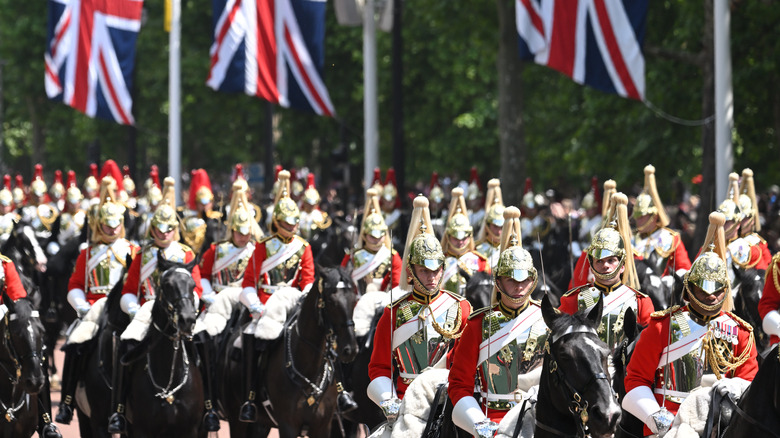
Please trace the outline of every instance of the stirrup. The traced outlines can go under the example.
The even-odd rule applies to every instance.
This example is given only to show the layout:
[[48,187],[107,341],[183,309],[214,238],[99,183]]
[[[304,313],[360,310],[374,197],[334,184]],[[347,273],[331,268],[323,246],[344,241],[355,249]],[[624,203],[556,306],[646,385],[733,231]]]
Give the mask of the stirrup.
[[116,412],[111,415],[109,419],[107,431],[110,434],[127,434],[127,421],[123,413]]
[[55,417],[55,421],[59,423],[67,425],[71,423],[73,416],[73,410],[72,406],[65,401],[59,403],[59,407],[57,415]]
[[206,432],[216,432],[220,430],[220,421],[219,417],[216,412],[212,409],[206,411],[203,418],[203,426]]
[[341,413],[348,413],[353,411],[357,409],[358,405],[351,395],[347,391],[343,391],[338,394],[337,403],[338,407]]
[[51,423],[47,423],[42,427],[40,435],[43,438],[62,438],[61,433],[55,425]]
[[257,421],[258,416],[258,412],[257,407],[255,403],[251,401],[247,401],[242,404],[240,411],[239,421],[249,423],[253,423]]

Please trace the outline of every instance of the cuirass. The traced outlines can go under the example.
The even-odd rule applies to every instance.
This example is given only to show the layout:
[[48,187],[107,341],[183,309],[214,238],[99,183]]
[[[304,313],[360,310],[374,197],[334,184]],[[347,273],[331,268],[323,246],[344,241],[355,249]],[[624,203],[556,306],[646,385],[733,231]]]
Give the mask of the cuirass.
[[[479,270],[479,257],[469,251],[458,258],[450,256],[446,257],[444,267],[444,272],[447,272],[453,265],[457,263],[458,267],[470,275]],[[442,287],[444,289],[455,292],[461,296],[465,296],[466,279],[460,273],[460,271],[455,268],[456,270],[454,274],[446,280]]]
[[[221,242],[215,247],[214,266],[220,260],[230,257],[236,258],[229,265],[217,272],[212,273],[212,283],[215,290],[219,291],[227,287],[240,287],[242,282],[245,270],[249,260],[254,252],[255,243],[251,242],[247,243],[247,248],[238,248],[230,242]],[[244,252],[240,257],[235,257],[235,254]]]
[[[702,376],[713,372],[705,355],[705,350],[701,348],[702,342],[708,332],[716,338],[715,344],[720,353],[727,357],[732,356],[737,340],[738,324],[730,318],[720,322],[713,320],[706,324],[693,319],[688,311],[678,311],[671,315],[671,326],[670,345],[687,337],[686,343],[696,342],[696,346],[691,351],[679,358],[672,361],[665,366],[665,371],[657,374],[657,380],[665,377],[666,388],[677,393],[687,393],[701,386]],[[685,399],[684,395],[667,394],[667,399],[678,403]],[[691,338],[691,332],[706,329],[700,337],[695,340]],[[661,388],[661,383],[657,382],[656,387]]]
[[649,258],[652,252],[656,252],[664,262],[669,256],[673,250],[674,236],[667,228],[660,228],[642,239],[639,235],[634,235],[634,249],[645,258]]
[[10,234],[13,229],[14,223],[14,218],[16,217],[15,213],[11,212],[4,215],[0,217],[0,235]]
[[[419,319],[418,331],[395,349],[395,356],[401,373],[414,376],[422,372],[422,370],[438,362],[449,350],[454,340],[445,338],[435,330],[429,320],[431,314],[426,311],[426,320]],[[395,328],[399,327],[417,315],[425,306],[419,302],[409,299],[399,304],[396,311]],[[460,304],[455,300],[451,306],[436,319],[438,325],[443,329],[448,331],[453,329],[457,323],[458,311]]]
[[[270,280],[270,285],[278,285],[282,283],[288,283],[293,280],[297,272],[299,264],[305,251],[305,244],[294,254],[286,260],[269,270],[267,274]],[[283,242],[277,237],[273,237],[264,242],[266,250],[266,258],[270,258],[276,254],[283,251],[288,244]],[[255,268],[259,270],[259,266]]]
[[[633,309],[635,316],[637,313],[638,305],[635,292],[622,299],[622,303],[616,306],[609,312],[605,308],[602,316],[602,320],[597,330],[600,339],[606,343],[610,350],[610,354],[614,352],[617,345],[621,343],[625,337],[624,326],[625,313],[629,308]],[[581,289],[578,298],[578,310],[589,308],[598,302],[601,296],[601,291],[594,287]],[[617,290],[610,293],[613,294],[619,291]]]
[[197,251],[202,245],[205,239],[205,234],[207,226],[206,222],[200,217],[196,215],[189,215],[183,220],[182,225],[181,234],[185,243],[189,246]]
[[[488,388],[481,388],[482,391],[491,394],[509,394],[518,389],[518,375],[525,374],[541,365],[544,357],[544,347],[548,334],[547,327],[539,314],[539,320],[519,334],[515,335],[515,339],[497,351],[490,351],[488,359],[478,365],[483,384],[487,384]],[[482,342],[486,340],[506,326],[514,323],[522,314],[514,318],[509,317],[498,310],[491,310],[486,313],[482,322]],[[505,408],[511,408],[508,403]],[[492,406],[497,409],[502,406]]]
[[125,241],[120,240],[109,246],[105,244],[97,244],[89,247],[89,265],[96,262],[95,257],[100,257],[100,261],[89,273],[87,278],[88,284],[88,292],[95,294],[107,294],[117,282],[121,280],[124,266],[118,257],[123,261],[129,252],[131,246]]
[[495,268],[497,264],[500,254],[500,247],[494,246],[487,241],[483,241],[477,245],[475,250],[486,258],[491,268]]
[[[152,298],[156,295],[155,290],[158,287],[160,274],[159,270],[155,268],[154,272],[140,284],[141,293],[147,300]],[[170,246],[162,250],[164,258],[170,261],[180,263],[185,263],[186,252],[178,242],[172,242]],[[148,246],[144,251],[142,255],[141,264],[142,269],[154,256],[161,257],[158,254],[159,248],[155,246]]]
[[60,217],[60,232],[58,238],[58,242],[62,245],[72,238],[77,236],[80,232],[85,222],[85,213],[82,209],[74,213],[62,213]]
[[[373,282],[373,280],[382,280],[385,276],[392,268],[392,252],[387,252],[387,257],[379,263],[379,264],[375,269],[359,280],[360,282],[364,283]],[[351,259],[354,270],[373,261],[375,254],[363,248],[357,250],[353,253]]]

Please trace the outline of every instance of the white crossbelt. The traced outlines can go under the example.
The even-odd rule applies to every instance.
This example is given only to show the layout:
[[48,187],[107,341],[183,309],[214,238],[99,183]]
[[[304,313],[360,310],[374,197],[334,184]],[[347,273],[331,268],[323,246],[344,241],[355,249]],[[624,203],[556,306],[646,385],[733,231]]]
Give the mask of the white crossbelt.
[[351,275],[353,281],[356,282],[364,277],[370,273],[380,265],[386,259],[390,252],[390,250],[384,245],[382,245],[375,255],[374,254],[371,260],[367,263],[354,270]]
[[287,260],[300,250],[303,246],[303,241],[298,239],[293,239],[290,243],[285,246],[284,250],[263,261],[261,266],[260,275],[264,274]]
[[[392,345],[392,349],[395,349],[412,336],[419,331],[419,314],[425,311],[425,306],[421,311],[411,319],[393,331]],[[447,294],[443,294],[430,305],[430,310],[433,318],[437,319],[449,309],[452,303],[456,302],[456,299]]]

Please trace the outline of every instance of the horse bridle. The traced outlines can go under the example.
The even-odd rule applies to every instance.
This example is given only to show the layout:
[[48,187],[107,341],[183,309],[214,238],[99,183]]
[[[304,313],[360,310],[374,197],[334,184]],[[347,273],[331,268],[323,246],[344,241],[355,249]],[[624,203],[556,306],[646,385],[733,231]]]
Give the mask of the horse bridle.
[[[180,307],[178,303],[191,298],[186,294],[181,295],[172,301],[168,300],[163,293],[157,295],[155,299],[160,302],[161,306],[167,317],[166,326],[162,329],[155,323],[153,323],[156,329],[162,334],[167,337],[172,341],[176,342],[184,338],[188,340],[192,340],[192,335],[184,336],[178,324],[178,320],[179,316],[177,311]],[[160,283],[162,283],[164,277],[170,273],[181,270],[191,275],[190,272],[183,268],[176,268],[174,269],[163,272],[160,279]],[[175,328],[175,334],[169,336],[167,329],[171,327]]]
[[[550,340],[545,343],[545,353],[550,359],[548,369],[549,373],[555,376],[558,381],[564,384],[562,388],[566,396],[570,401],[568,408],[573,417],[574,421],[577,426],[577,437],[585,437],[587,433],[587,423],[589,418],[588,409],[588,402],[579,394],[587,392],[598,380],[609,380],[609,377],[603,372],[592,374],[580,392],[569,381],[566,376],[558,366],[558,361],[553,352]],[[537,420],[537,426],[546,431],[554,434],[558,436],[570,436],[551,426],[542,423]],[[552,342],[555,343],[567,337],[576,333],[581,333],[589,335],[596,336],[595,332],[589,331],[572,331],[564,334]],[[614,391],[610,384],[610,388],[614,395]]]
[[[11,314],[7,313],[3,318],[3,322],[5,326],[4,334],[2,337],[2,347],[7,350],[14,365],[14,372],[10,370],[0,361],[0,367],[5,371],[12,386],[12,394],[19,383],[22,373],[22,362],[29,358],[40,360],[38,353],[34,347],[29,354],[20,357],[16,349],[11,341],[10,322],[18,318],[17,314]],[[18,402],[14,405],[8,406],[0,399],[0,412],[4,412],[4,418],[9,423],[13,422],[17,419],[14,414],[22,408],[25,403],[29,403],[29,394],[23,390]]]

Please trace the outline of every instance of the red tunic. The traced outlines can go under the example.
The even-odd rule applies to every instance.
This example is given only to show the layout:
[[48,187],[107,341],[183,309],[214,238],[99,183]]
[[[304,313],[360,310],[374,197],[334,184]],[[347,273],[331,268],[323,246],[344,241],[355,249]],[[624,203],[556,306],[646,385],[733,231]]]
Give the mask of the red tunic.
[[[392,380],[392,374],[396,370],[391,360],[391,321],[396,321],[396,309],[400,306],[396,305],[392,305],[385,308],[377,326],[374,337],[374,345],[368,369],[370,381],[380,377],[386,377]],[[471,305],[466,299],[460,299],[459,304],[461,306],[462,322],[463,326],[467,325],[468,317],[471,312]],[[398,377],[395,385],[398,398],[402,398],[409,384],[404,382],[402,378]],[[459,342],[458,338],[447,354],[447,367],[450,368],[452,364],[452,353],[456,348]],[[413,295],[409,295],[405,300],[414,300]]]
[[212,276],[212,272],[215,258],[216,250],[216,243],[212,243],[202,256],[200,267],[200,271],[201,277],[211,281]]
[[[750,245],[750,252],[748,260],[745,265],[747,267],[751,267],[758,270],[766,270],[771,263],[772,257],[765,240],[756,235],[758,243]],[[753,235],[748,235],[743,238],[747,238]],[[749,242],[752,239],[748,239]]]
[[[68,287],[68,291],[75,289],[79,289],[84,291],[87,302],[91,305],[101,298],[105,297],[107,294],[95,294],[85,289],[86,273],[86,265],[87,253],[91,248],[91,246],[81,251],[78,256],[74,270],[69,280]],[[133,259],[140,249],[137,245],[131,243],[130,246],[131,256]],[[124,260],[120,260],[120,262],[124,262]]]
[[[647,326],[650,320],[650,316],[654,311],[654,307],[651,299],[646,295],[640,292],[635,291],[637,302],[637,320],[642,326]],[[568,292],[561,297],[560,302],[559,310],[568,314],[572,315],[578,311],[578,302],[579,294],[583,287],[580,287]],[[587,287],[593,286],[606,293],[605,287],[595,284],[588,284]],[[620,284],[610,288],[610,291],[616,289]]]
[[[249,287],[253,287],[258,288],[258,297],[264,305],[271,295],[267,293],[261,288],[257,286],[262,284],[269,285],[270,280],[267,273],[262,275],[262,280],[260,277],[260,272],[263,261],[267,259],[265,243],[261,242],[255,245],[254,253],[250,258],[243,277],[242,288]],[[304,252],[300,261],[300,268],[293,281],[291,286],[302,290],[307,286],[314,282],[314,264],[311,246],[306,242]]]
[[[652,390],[657,387],[661,389],[663,380],[663,369],[658,367],[663,352],[666,348],[669,341],[669,321],[671,312],[657,312],[650,320],[650,324],[642,333],[637,343],[632,357],[627,367],[625,382],[625,386],[627,393],[640,386],[646,386]],[[746,348],[750,348],[750,357],[746,362],[727,375],[726,377],[738,377],[751,382],[759,368],[756,359],[757,353],[755,342],[749,344],[750,330],[740,320],[736,319],[742,329],[738,334],[738,343],[733,354],[738,357]],[[679,404],[667,400],[665,406],[671,413],[676,415]],[[661,406],[663,399],[662,394],[654,394],[657,401]],[[650,434],[650,430],[645,425],[645,435]],[[720,311],[721,315],[728,313]],[[681,310],[687,310],[686,306]]]
[[[141,305],[146,301],[143,293],[140,293],[139,286],[141,265],[143,257],[140,254],[135,257],[128,272],[126,280],[122,290],[122,294],[132,294],[138,296],[139,301],[139,305]],[[202,295],[202,291],[200,271],[199,266],[193,266],[192,277],[195,283],[194,291],[200,299]],[[185,253],[185,263],[188,263],[195,259],[195,254],[190,248]]]
[[[4,256],[0,255],[0,264],[2,264],[4,285],[5,292],[10,299],[15,302],[21,298],[27,297],[27,293],[24,288],[14,263],[11,260]],[[2,296],[0,296],[0,303],[2,303]]]
[[[758,304],[758,309],[759,315],[762,321],[769,312],[773,311],[780,311],[780,257],[776,254],[766,272],[765,282],[762,296]],[[770,345],[780,342],[780,338],[773,334],[770,338]]]
[[[380,290],[384,291],[388,289],[388,282],[391,289],[396,287],[400,284],[400,280],[403,263],[397,251],[393,250],[392,255],[391,270],[385,274]],[[351,258],[351,254],[346,254],[341,263],[341,267],[346,267],[349,265]]]
[[568,288],[570,290],[576,287],[584,285],[589,283],[588,277],[590,273],[590,265],[588,261],[588,255],[586,251],[583,251],[580,255],[575,266],[574,271],[569,283]]

